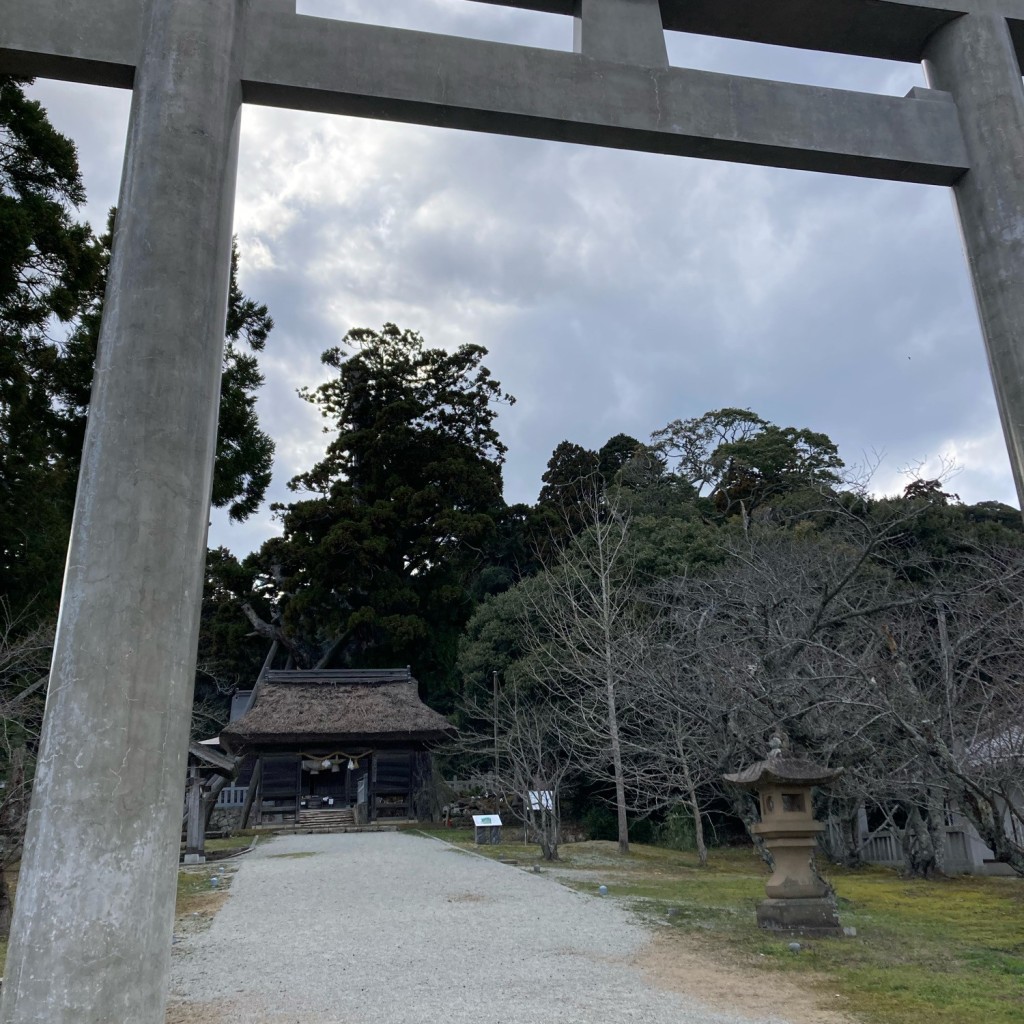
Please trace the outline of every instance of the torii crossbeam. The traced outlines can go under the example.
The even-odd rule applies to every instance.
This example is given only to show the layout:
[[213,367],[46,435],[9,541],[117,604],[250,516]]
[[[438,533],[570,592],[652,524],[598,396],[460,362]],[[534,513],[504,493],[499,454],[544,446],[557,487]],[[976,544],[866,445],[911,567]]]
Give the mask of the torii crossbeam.
[[[293,0],[1,0],[0,72],[133,88],[131,116],[103,323],[34,794],[0,1012],[1,1024],[162,1024],[166,997],[177,851],[213,461],[241,105],[245,102],[671,154],[953,186],[1018,494],[1024,495],[1024,100],[1019,57],[1024,51],[1024,0],[483,0],[574,17],[576,52],[566,53],[299,16]],[[902,99],[668,67],[665,29],[924,63],[930,85]]]

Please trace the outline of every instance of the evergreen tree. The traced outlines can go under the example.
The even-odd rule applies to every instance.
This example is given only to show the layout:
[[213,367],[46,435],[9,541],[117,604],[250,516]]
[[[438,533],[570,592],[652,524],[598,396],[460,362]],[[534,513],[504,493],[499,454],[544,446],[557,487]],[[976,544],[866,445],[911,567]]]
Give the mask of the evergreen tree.
[[14,619],[27,623],[55,612],[78,462],[68,459],[64,438],[66,424],[57,392],[63,354],[61,335],[96,286],[101,274],[101,254],[88,226],[74,220],[74,210],[85,199],[74,144],[54,129],[40,105],[27,99],[19,82],[0,76],[0,590]]
[[[26,99],[20,82],[0,76],[0,592],[12,614],[27,625],[56,614],[88,410],[112,235],[113,213],[104,237],[97,239],[87,224],[76,222],[73,211],[85,200],[74,144],[51,126],[41,105]],[[263,379],[257,360],[273,324],[265,307],[243,296],[237,284],[237,252],[233,256],[225,343],[213,502],[239,521],[257,510],[268,486],[274,447],[268,435],[259,428],[254,399]]]
[[503,510],[501,468],[506,450],[495,429],[496,403],[511,401],[481,362],[487,350],[467,344],[452,352],[427,348],[419,334],[386,323],[381,330],[350,330],[342,345],[324,352],[323,362],[337,372],[329,381],[301,394],[320,410],[334,436],[322,461],[290,482],[292,489],[312,495],[280,508],[285,537],[268,542],[258,559],[283,602],[285,629],[293,638],[293,653],[329,651],[334,663],[359,667],[413,664],[434,705],[443,709],[451,707],[456,641],[473,608],[473,585]]

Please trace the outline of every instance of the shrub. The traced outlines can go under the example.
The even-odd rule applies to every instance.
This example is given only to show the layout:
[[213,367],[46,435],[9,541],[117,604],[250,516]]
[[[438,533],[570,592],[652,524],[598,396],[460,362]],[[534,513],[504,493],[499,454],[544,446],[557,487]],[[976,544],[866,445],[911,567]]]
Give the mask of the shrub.
[[617,819],[615,814],[606,807],[591,807],[583,814],[582,823],[588,839],[616,841],[618,837]]
[[665,819],[656,829],[655,844],[666,848],[681,851],[692,851],[696,849],[696,837],[694,821],[689,808],[677,805],[670,810]]
[[[591,807],[583,814],[582,825],[588,839],[597,840],[618,841],[618,826],[616,814],[608,807]],[[655,841],[655,827],[647,818],[628,820],[629,840],[640,843],[651,843]]]

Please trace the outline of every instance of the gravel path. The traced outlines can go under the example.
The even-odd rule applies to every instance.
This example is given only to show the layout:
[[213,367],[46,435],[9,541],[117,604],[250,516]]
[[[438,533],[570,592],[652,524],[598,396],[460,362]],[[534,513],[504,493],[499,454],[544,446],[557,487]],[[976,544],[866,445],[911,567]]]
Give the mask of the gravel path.
[[612,900],[570,891],[550,878],[484,859],[423,836],[363,834],[282,837],[262,844],[242,861],[227,902],[207,931],[190,936],[174,948],[171,1021],[243,1024],[568,1024],[785,1024],[778,1018],[752,1018],[714,1012],[683,996],[655,988],[631,959],[649,942],[650,930]]

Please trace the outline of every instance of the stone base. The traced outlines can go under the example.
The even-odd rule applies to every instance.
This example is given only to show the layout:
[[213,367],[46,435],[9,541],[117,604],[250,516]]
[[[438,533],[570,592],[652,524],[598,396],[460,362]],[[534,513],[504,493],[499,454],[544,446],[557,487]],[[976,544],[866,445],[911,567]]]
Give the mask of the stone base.
[[186,865],[204,864],[206,860],[205,856],[201,854],[189,853],[184,855],[183,862]]
[[815,937],[824,936],[843,936],[843,932],[833,900],[827,897],[810,898],[766,899],[758,905],[756,914],[758,925],[763,929],[780,933]]

